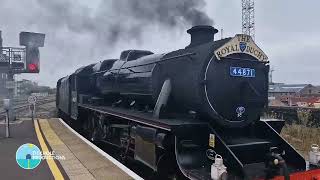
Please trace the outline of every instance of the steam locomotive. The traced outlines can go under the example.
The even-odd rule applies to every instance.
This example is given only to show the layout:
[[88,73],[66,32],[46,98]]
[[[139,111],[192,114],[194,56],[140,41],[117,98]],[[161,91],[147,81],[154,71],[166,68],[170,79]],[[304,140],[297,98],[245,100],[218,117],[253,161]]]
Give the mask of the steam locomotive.
[[[285,122],[281,121],[261,121],[259,116],[268,103],[268,83],[269,61],[265,53],[256,45],[251,37],[240,33],[234,37],[214,41],[214,36],[218,31],[210,26],[195,26],[187,31],[191,36],[191,43],[185,48],[163,54],[155,54],[151,51],[141,50],[127,50],[122,52],[119,59],[109,59],[80,68],[70,75],[59,79],[57,83],[57,108],[60,116],[88,131],[92,140],[104,140],[116,145],[121,149],[121,157],[130,157],[143,163],[152,169],[163,174],[177,175],[177,172],[190,179],[211,179],[214,166],[212,160],[218,154],[223,157],[227,170],[220,173],[219,177],[228,174],[228,179],[235,178],[251,179],[277,176],[282,168],[286,177],[292,172],[305,170],[305,160],[283,139],[278,134]],[[275,159],[285,161],[287,165],[273,163]],[[175,164],[174,168],[168,168],[168,164]]]

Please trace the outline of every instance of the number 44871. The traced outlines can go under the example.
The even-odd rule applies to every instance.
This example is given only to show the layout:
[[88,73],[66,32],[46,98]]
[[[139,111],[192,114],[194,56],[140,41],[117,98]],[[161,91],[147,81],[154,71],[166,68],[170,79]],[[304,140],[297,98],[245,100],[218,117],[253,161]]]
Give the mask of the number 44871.
[[251,77],[255,77],[255,69],[248,68],[236,67],[230,67],[230,75],[233,76]]

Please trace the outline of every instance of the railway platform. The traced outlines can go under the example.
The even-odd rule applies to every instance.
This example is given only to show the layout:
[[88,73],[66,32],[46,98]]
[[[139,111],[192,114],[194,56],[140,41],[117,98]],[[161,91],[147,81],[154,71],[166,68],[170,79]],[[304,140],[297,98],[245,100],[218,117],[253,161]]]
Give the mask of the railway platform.
[[[5,123],[0,120],[0,165],[1,179],[56,179],[75,179],[92,180],[96,179],[117,180],[143,179],[129,169],[97,147],[72,129],[60,119],[56,118],[31,120],[31,118],[25,118],[20,120],[12,122],[10,126],[11,133],[9,138],[5,138]],[[24,169],[25,167],[18,165],[18,161],[16,159],[16,153],[20,146],[27,143],[32,144],[39,148],[41,152],[41,161],[39,165],[34,168],[29,168],[30,164]]]

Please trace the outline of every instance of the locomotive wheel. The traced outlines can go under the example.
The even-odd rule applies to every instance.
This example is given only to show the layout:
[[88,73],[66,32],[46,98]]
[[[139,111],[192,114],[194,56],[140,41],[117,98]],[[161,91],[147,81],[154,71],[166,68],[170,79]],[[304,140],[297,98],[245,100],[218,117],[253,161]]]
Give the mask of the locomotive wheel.
[[96,122],[95,121],[93,117],[91,120],[91,129],[90,140],[94,142],[95,141],[97,140],[97,134],[98,134]]
[[184,175],[179,171],[181,170],[177,170],[176,172],[169,174],[159,174],[155,175],[155,178],[153,179],[157,179],[158,180],[158,179],[169,180],[186,180],[188,179],[184,177]]
[[188,179],[184,177],[184,176],[179,169],[180,168],[175,168],[175,172],[171,174],[170,174],[168,178],[171,180],[186,180]]
[[94,118],[95,120],[94,115],[89,115],[88,119],[87,120],[84,124],[84,128],[86,132],[88,137],[92,142],[96,140],[96,128]]
[[167,155],[165,154],[160,157],[160,158],[157,165],[158,170],[157,179],[161,179],[176,180],[186,180],[186,179],[180,170],[176,162],[173,162],[173,159],[175,159],[173,155]]
[[119,158],[121,163],[125,164],[129,163],[128,162],[127,152],[125,148],[120,148]]
[[77,131],[81,131],[82,125],[81,120],[79,119],[75,120],[72,120],[70,123],[71,127],[73,128]]

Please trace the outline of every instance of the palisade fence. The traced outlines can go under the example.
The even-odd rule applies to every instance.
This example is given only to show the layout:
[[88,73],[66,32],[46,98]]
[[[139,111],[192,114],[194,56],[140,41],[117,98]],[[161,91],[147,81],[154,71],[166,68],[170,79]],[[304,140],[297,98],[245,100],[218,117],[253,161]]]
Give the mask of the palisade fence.
[[287,124],[299,124],[304,125],[310,127],[320,127],[320,108],[297,107],[291,107],[273,106],[269,106],[265,111],[263,116],[266,118],[270,118],[281,119],[285,120]]

